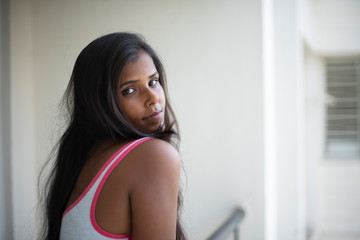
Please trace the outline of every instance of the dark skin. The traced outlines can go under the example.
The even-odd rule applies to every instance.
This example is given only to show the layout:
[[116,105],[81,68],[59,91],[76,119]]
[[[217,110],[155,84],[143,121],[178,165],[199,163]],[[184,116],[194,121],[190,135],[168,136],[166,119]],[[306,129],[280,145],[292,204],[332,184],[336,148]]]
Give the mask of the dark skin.
[[155,66],[150,56],[143,52],[141,52],[136,62],[130,62],[126,65],[120,78],[119,89],[119,97],[120,107],[124,114],[133,125],[138,129],[144,132],[153,132],[160,128],[164,121],[164,114],[166,102],[165,101],[165,95],[162,87],[159,81],[159,75]]
[[[100,193],[95,210],[96,221],[101,228],[108,232],[115,234],[124,234],[131,233],[133,240],[151,239],[162,240],[174,239],[176,230],[178,188],[181,168],[179,155],[172,145],[159,139],[154,139],[142,143],[130,152],[114,169],[105,183]],[[158,80],[158,74],[151,58],[145,53],[141,53],[138,59],[134,62],[129,62],[125,67],[119,83],[119,96],[122,110],[130,122],[138,129],[145,132],[151,132],[161,128],[164,121],[165,101],[164,92]],[[70,198],[68,207],[79,197],[109,158],[125,144],[120,144],[112,140],[108,140],[101,143],[91,152],[79,176],[75,187]]]

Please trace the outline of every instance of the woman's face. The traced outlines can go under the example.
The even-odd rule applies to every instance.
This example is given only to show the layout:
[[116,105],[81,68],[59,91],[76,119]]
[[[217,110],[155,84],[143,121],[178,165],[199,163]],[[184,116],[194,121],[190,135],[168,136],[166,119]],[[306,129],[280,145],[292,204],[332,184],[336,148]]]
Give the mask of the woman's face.
[[141,52],[137,60],[126,64],[120,77],[119,88],[119,97],[120,107],[125,116],[132,125],[140,131],[148,133],[156,131],[163,126],[164,122],[165,105],[166,105],[164,92],[159,80],[159,75],[151,57],[146,52]]

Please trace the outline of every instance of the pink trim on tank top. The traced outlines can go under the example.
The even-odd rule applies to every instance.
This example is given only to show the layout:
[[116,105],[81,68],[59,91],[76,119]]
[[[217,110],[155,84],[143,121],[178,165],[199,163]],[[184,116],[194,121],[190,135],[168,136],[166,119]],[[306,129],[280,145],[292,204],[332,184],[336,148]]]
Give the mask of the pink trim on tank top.
[[138,140],[135,140],[125,145],[112,155],[108,161],[104,164],[94,178],[86,188],[83,192],[64,212],[62,216],[63,217],[80,202],[84,197],[90,190],[100,176],[106,168],[112,161],[115,158],[125,149],[130,145],[136,141]]
[[107,179],[113,170],[126,155],[137,146],[142,143],[146,141],[153,139],[151,138],[143,138],[132,142],[122,149],[123,153],[118,157],[106,172],[96,190],[94,197],[92,201],[90,212],[90,219],[93,226],[96,231],[101,234],[107,237],[117,239],[127,237],[131,240],[131,234],[122,234],[122,235],[110,233],[100,227],[97,222],[95,216],[95,210],[97,201],[103,186],[105,183]]

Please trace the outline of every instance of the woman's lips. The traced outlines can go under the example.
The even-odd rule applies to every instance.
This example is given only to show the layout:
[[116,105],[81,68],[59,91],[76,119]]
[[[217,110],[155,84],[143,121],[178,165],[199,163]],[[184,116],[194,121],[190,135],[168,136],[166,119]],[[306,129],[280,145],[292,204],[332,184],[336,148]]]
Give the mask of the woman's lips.
[[162,111],[157,111],[159,112],[155,112],[148,116],[142,119],[145,120],[156,120],[162,118]]

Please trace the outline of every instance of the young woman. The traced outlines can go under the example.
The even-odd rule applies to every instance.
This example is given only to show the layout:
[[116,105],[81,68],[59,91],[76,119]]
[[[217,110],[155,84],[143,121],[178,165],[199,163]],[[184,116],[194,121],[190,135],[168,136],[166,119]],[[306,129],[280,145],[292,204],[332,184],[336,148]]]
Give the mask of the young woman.
[[181,202],[181,195],[179,191],[179,179],[181,163],[177,149],[179,137],[176,119],[168,100],[164,69],[157,55],[147,43],[138,35],[127,33],[113,33],[94,40],[81,52],[76,61],[71,78],[64,97],[69,113],[69,124],[58,145],[55,162],[45,189],[45,221],[42,239],[88,239],[103,239],[164,240],[185,239],[185,235],[181,226],[178,213]]

